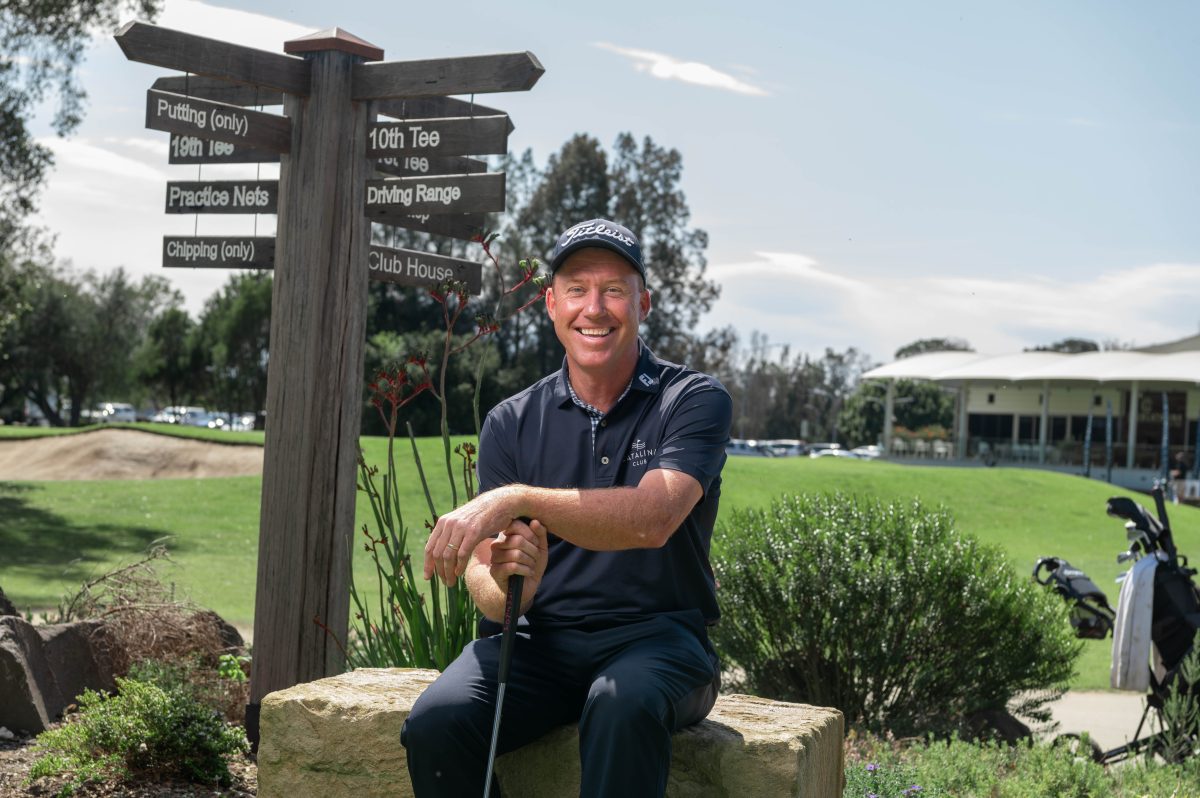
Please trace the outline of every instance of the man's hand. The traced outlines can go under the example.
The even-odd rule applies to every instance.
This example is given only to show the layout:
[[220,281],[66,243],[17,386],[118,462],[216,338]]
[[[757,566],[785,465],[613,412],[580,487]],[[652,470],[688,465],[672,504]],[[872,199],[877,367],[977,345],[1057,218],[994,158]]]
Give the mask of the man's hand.
[[429,579],[435,575],[447,585],[453,585],[464,572],[472,552],[480,542],[507,529],[515,517],[507,502],[509,491],[503,487],[476,496],[473,500],[440,517],[431,533],[424,550],[424,578]]
[[546,569],[548,558],[547,530],[538,520],[532,520],[527,524],[515,519],[499,537],[491,541],[489,546],[490,562],[489,572],[501,594],[507,591],[509,579],[516,574],[524,577],[522,594],[518,601],[519,614],[523,614],[531,603]]

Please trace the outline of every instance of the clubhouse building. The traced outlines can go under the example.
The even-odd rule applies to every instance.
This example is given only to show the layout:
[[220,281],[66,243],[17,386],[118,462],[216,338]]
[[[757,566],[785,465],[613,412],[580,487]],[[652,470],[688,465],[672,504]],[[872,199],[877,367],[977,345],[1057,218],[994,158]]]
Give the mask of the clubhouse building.
[[[1069,354],[1039,351],[997,356],[959,351],[934,352],[908,357],[866,372],[862,378],[886,381],[884,448],[890,457],[931,457],[998,464],[1020,464],[1086,474],[1145,491],[1182,452],[1191,480],[1188,489],[1200,492],[1200,454],[1196,446],[1200,431],[1200,334],[1169,343],[1130,350]],[[893,424],[897,380],[932,381],[957,395],[953,441],[912,440],[897,436]]]

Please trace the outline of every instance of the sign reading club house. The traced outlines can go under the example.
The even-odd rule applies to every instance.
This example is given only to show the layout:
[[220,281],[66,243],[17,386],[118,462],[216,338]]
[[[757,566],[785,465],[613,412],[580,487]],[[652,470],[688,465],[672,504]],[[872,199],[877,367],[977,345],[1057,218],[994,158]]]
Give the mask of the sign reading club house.
[[482,289],[482,268],[479,263],[407,249],[373,246],[369,248],[368,259],[371,280],[391,282],[403,285],[432,287],[444,281],[452,279],[464,282],[470,294],[479,295]]

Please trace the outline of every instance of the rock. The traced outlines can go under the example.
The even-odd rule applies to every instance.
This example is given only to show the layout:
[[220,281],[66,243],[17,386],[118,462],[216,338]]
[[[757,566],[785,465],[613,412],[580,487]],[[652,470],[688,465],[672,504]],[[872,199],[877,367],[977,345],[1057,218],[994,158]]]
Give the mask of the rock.
[[5,594],[2,588],[0,588],[0,617],[9,616],[19,616],[20,614]]
[[243,638],[236,628],[221,617],[216,612],[209,610],[200,610],[193,615],[189,622],[201,628],[210,628],[214,630],[219,638],[222,649],[221,653],[242,653],[245,649],[245,643]]
[[[439,675],[433,670],[362,669],[269,694],[262,701],[258,765],[259,795],[265,798],[290,798],[301,795],[412,796],[403,747],[399,744],[400,728],[418,695]],[[843,781],[843,719],[837,710],[736,695],[722,696],[706,720],[676,734],[667,796],[702,798],[724,796],[841,796]],[[498,759],[496,768],[504,794],[535,798],[578,795],[579,777],[577,729],[568,725],[532,744]]]
[[15,739],[15,734],[6,727],[0,726],[0,740],[10,741]]
[[0,617],[0,725],[38,734],[86,689],[115,690],[111,660],[107,654],[105,629],[101,621],[84,621],[36,627],[19,617]]

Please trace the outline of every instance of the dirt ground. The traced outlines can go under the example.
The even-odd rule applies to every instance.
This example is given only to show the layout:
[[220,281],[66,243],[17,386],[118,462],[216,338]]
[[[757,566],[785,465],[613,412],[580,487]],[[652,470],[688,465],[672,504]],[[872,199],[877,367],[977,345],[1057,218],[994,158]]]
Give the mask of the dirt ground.
[[214,443],[128,429],[104,429],[76,434],[29,439],[0,440],[0,480],[116,480],[260,475],[262,471],[263,449],[258,446]]
[[[181,782],[162,782],[123,784],[88,784],[73,794],[80,798],[198,798],[212,796],[249,797],[257,794],[257,767],[250,757],[235,757],[229,764],[234,783],[225,788],[189,784]],[[35,757],[32,739],[19,739],[12,741],[0,741],[0,798],[16,798],[20,796],[36,796],[44,798],[55,795],[66,781],[63,777],[42,779],[28,786],[24,783]]]

